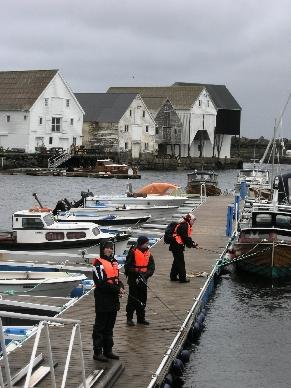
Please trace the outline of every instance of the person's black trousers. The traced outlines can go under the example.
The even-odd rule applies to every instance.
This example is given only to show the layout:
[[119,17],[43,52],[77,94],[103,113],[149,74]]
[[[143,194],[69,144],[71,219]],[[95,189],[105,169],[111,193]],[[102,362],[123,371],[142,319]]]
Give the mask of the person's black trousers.
[[137,321],[144,321],[145,319],[145,310],[147,299],[147,285],[143,283],[139,283],[138,285],[129,285],[129,292],[126,309],[127,317],[128,320],[132,320],[134,312],[136,311],[137,319]]
[[110,353],[114,344],[113,337],[113,330],[115,323],[117,315],[117,311],[115,310],[113,311],[101,311],[103,312],[96,311],[95,322],[93,329],[93,335],[92,333],[94,351],[97,351],[103,348],[105,353]]
[[170,274],[170,279],[175,281],[178,277],[180,281],[182,281],[186,279],[186,273],[184,255],[184,251],[180,249],[178,250],[172,249],[173,258],[174,258],[171,269]]

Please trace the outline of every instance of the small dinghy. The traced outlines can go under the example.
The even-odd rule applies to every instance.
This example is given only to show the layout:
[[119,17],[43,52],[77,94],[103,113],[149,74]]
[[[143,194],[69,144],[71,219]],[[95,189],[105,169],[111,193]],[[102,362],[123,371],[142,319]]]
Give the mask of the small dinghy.
[[0,274],[0,293],[13,294],[32,294],[40,296],[68,296],[73,288],[77,286],[80,282],[86,278],[85,274],[61,272],[47,272],[25,271],[2,271]]

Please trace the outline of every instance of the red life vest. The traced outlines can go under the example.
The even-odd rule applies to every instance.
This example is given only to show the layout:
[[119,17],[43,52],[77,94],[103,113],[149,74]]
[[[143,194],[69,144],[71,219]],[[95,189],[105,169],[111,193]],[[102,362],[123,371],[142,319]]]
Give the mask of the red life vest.
[[146,272],[147,270],[148,265],[150,256],[150,252],[151,251],[147,250],[143,252],[137,248],[136,247],[133,251],[134,255],[134,270],[137,272]]
[[103,268],[104,271],[107,277],[107,283],[114,284],[118,284],[119,278],[119,274],[118,263],[115,261],[111,262],[107,260],[100,258],[94,260],[93,265],[97,264],[96,263],[96,262],[100,262],[102,264]]
[[[178,244],[179,244],[183,245],[184,243],[184,242],[181,237],[181,236],[177,234],[177,231],[178,227],[182,224],[177,224],[177,225],[174,230],[173,235],[173,236]],[[192,226],[187,222],[188,229],[187,232],[188,237],[191,237],[192,233]]]

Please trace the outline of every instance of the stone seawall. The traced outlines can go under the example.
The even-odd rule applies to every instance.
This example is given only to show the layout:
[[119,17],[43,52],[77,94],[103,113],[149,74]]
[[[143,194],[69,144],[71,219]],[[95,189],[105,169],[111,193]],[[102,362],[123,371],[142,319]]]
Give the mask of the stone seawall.
[[[138,166],[139,170],[162,170],[193,169],[216,170],[242,168],[242,162],[240,158],[227,158],[223,159],[213,158],[192,158],[190,157],[178,159],[174,158],[160,158],[148,155],[138,160],[125,160],[118,155],[109,155],[116,163],[126,163]],[[19,168],[48,168],[48,160],[51,155],[43,154],[10,153],[8,154],[0,154],[0,168],[2,171]],[[97,159],[103,159],[104,155],[100,156],[92,155],[74,155],[59,167],[73,171],[73,169],[82,167],[87,169],[89,168],[94,169]]]

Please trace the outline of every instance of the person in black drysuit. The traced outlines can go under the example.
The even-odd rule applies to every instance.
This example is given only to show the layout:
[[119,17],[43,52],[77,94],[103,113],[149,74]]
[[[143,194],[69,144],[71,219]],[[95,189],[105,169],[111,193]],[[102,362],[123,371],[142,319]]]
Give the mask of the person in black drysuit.
[[170,281],[178,281],[181,283],[188,283],[190,280],[186,278],[186,274],[184,254],[185,246],[188,248],[196,248],[199,246],[191,239],[192,230],[192,226],[196,219],[193,214],[189,213],[183,217],[183,221],[179,223],[175,230],[175,232],[171,242],[169,248],[173,255],[173,261],[170,273]]
[[127,317],[127,326],[134,326],[133,315],[136,310],[137,324],[149,325],[149,321],[145,320],[145,310],[147,299],[147,279],[152,276],[155,270],[155,264],[154,259],[149,250],[149,239],[145,236],[140,236],[137,240],[137,247],[131,248],[128,253],[124,267],[125,274],[128,278],[129,292],[126,309]]
[[[112,241],[106,241],[100,249],[100,257],[93,260],[93,278],[95,285],[94,293],[95,301],[95,313],[96,313],[92,336],[94,353],[93,358],[98,361],[106,362],[110,359],[120,359],[117,355],[112,352],[113,343],[113,330],[117,316],[117,312],[120,308],[119,298],[124,295],[124,285],[119,279],[118,263],[113,254],[114,245],[113,245]],[[103,253],[101,251],[103,247]]]

